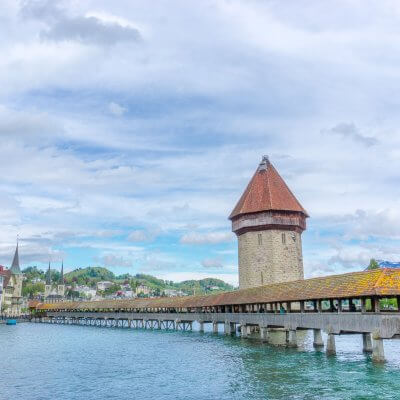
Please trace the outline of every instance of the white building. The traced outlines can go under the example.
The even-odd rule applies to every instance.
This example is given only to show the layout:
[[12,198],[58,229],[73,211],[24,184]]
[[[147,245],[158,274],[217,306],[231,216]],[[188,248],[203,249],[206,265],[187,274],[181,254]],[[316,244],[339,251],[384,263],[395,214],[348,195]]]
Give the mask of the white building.
[[186,294],[180,290],[172,289],[164,289],[163,294],[168,297],[173,297],[182,296]]
[[76,286],[75,289],[80,295],[82,297],[84,297],[88,299],[93,299],[96,297],[96,293],[97,293],[96,289],[91,288],[87,286]]
[[114,285],[113,282],[107,281],[101,281],[97,283],[97,290],[101,290],[103,291],[109,288]]

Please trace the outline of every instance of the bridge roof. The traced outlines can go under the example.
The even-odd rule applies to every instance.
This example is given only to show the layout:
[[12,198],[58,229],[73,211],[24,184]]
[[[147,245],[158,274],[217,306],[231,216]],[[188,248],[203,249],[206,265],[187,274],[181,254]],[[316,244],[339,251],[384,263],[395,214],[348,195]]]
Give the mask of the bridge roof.
[[177,308],[248,304],[307,300],[353,298],[377,296],[391,296],[400,295],[400,269],[385,268],[367,271],[349,273],[276,284],[212,295],[163,298],[149,298],[76,302],[69,301],[36,305],[38,310],[55,310],[59,309],[74,310],[122,309],[143,308]]

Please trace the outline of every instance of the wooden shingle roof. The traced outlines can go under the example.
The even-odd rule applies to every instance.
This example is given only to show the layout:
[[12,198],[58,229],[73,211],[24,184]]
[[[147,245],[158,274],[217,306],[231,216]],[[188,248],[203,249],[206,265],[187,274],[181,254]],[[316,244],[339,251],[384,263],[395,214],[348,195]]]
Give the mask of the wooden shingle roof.
[[117,300],[110,300],[75,302],[63,302],[47,304],[39,304],[36,309],[43,310],[68,309],[72,310],[77,309],[91,310],[104,309],[161,308],[176,308],[199,307],[263,303],[308,300],[328,299],[353,298],[376,296],[393,296],[400,295],[400,269],[387,268],[367,271],[349,273],[276,284],[206,296],[192,296],[168,298],[152,298]]

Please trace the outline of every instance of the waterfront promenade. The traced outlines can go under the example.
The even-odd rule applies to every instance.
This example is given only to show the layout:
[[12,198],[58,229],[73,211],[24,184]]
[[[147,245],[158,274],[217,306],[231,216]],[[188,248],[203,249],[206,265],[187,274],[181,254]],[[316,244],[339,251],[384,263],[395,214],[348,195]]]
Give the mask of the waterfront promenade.
[[[335,336],[343,334],[360,334],[363,338],[363,351],[372,353],[373,361],[380,362],[385,361],[383,339],[394,339],[400,336],[400,271],[396,269],[380,269],[373,270],[269,285],[208,296],[122,300],[107,300],[92,302],[65,302],[37,304],[32,308],[32,322],[43,322],[136,328],[191,330],[195,321],[199,323],[200,330],[204,330],[204,324],[208,323],[212,324],[214,332],[218,332],[218,325],[223,324],[225,334],[229,335],[239,330],[243,337],[256,337],[265,342],[269,342],[269,331],[278,329],[285,332],[287,347],[297,347],[297,330],[314,330],[314,346],[319,347],[324,346],[321,331],[327,332],[326,353],[330,355],[336,354]],[[389,310],[381,306],[385,303],[391,302],[397,305]]]

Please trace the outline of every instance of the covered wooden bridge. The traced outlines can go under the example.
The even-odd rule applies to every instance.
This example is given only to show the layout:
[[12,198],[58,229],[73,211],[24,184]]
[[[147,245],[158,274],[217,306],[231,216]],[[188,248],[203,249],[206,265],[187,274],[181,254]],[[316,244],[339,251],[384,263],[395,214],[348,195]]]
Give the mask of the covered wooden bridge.
[[229,334],[236,332],[239,326],[242,337],[255,336],[264,341],[268,341],[269,330],[283,329],[286,333],[287,346],[297,346],[296,331],[302,329],[312,329],[314,333],[314,346],[323,346],[321,331],[328,333],[326,349],[328,354],[335,354],[335,335],[344,334],[363,334],[363,351],[373,352],[373,360],[384,361],[383,339],[400,338],[400,270],[386,268],[282,283],[206,296],[192,296],[169,298],[152,298],[121,300],[110,300],[75,302],[39,303],[32,305],[32,322],[72,323],[90,325],[154,328],[192,329],[193,322],[197,321],[200,325],[200,330],[204,330],[204,323],[213,323],[213,332],[218,332],[218,324],[224,324],[224,333]]

